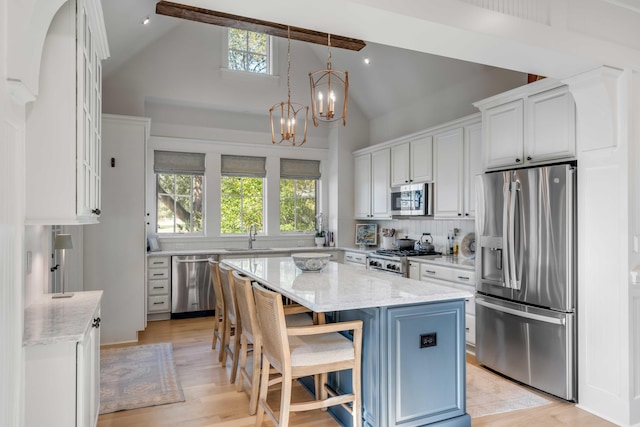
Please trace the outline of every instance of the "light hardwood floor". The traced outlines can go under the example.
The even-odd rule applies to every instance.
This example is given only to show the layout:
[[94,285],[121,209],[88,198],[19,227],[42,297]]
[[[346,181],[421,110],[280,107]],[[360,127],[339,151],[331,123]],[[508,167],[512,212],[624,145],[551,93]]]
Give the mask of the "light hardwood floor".
[[[248,398],[246,394],[237,392],[234,384],[228,384],[230,360],[224,368],[218,362],[218,351],[211,348],[212,317],[201,318],[149,322],[147,329],[139,337],[139,342],[131,345],[165,342],[172,342],[174,350],[174,357],[179,377],[185,396],[185,402],[106,414],[99,417],[98,427],[130,427],[169,426],[192,427],[242,427],[255,425],[255,416],[248,416]],[[569,403],[544,395],[553,403],[534,408],[472,419],[472,427],[493,426],[499,427],[530,426],[552,427],[557,426],[605,427],[613,425]],[[292,414],[290,426],[313,427],[333,427],[339,425],[325,412],[319,410]],[[299,397],[306,399],[309,395],[298,385],[294,390],[294,398]],[[270,403],[276,407],[279,396],[277,391],[269,395]],[[468,356],[469,363],[475,363],[473,356]],[[264,426],[271,426],[271,422],[265,421]]]

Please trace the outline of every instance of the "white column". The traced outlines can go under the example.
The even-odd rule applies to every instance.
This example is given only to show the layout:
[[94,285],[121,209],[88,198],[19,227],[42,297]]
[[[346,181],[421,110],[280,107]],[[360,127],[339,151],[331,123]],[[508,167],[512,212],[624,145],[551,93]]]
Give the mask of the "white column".
[[620,425],[630,425],[638,422],[634,388],[638,381],[633,375],[639,362],[633,348],[640,343],[639,339],[630,340],[634,320],[640,304],[632,305],[629,301],[630,239],[632,211],[630,192],[631,184],[634,179],[630,161],[633,144],[629,136],[630,87],[632,83],[631,72],[605,67],[564,80],[575,98],[577,111],[578,161],[578,359],[579,372],[578,397],[580,407]]

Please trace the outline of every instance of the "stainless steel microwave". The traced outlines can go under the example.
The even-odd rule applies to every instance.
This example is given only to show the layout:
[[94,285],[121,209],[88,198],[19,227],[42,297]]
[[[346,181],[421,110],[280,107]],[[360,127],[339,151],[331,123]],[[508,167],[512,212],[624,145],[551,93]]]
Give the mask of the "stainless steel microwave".
[[391,212],[392,216],[428,216],[433,215],[433,183],[424,183],[422,184],[410,184],[392,188],[391,191]]

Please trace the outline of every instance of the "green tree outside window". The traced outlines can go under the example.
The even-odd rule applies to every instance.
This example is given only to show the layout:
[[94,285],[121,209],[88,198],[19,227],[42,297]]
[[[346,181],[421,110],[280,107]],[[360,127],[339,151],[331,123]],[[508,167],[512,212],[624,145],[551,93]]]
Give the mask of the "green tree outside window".
[[280,230],[284,232],[294,232],[315,231],[315,222],[317,202],[316,195],[316,180],[292,179],[280,179]]
[[264,74],[268,73],[268,60],[269,56],[268,47],[268,35],[239,29],[230,28],[228,31],[228,68],[232,69]]
[[202,209],[204,188],[203,176],[197,175],[183,175],[158,173],[156,185],[157,199],[157,213],[156,230],[157,234],[182,233],[203,233],[203,211]]
[[264,204],[263,189],[263,178],[243,177],[221,176],[221,234],[245,234],[251,224],[255,224],[258,231],[263,229],[263,209]]

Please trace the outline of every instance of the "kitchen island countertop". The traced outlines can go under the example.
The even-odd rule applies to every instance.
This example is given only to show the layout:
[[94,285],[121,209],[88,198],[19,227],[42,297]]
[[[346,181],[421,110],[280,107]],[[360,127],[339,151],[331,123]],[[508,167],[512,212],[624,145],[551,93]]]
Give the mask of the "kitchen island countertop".
[[222,262],[243,272],[258,282],[264,283],[293,300],[317,312],[396,306],[463,299],[472,296],[469,292],[427,282],[404,278],[397,275],[360,269],[330,261],[321,272],[303,272],[295,266],[290,257],[274,257],[272,258],[248,258],[226,259]]

